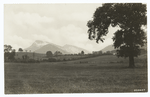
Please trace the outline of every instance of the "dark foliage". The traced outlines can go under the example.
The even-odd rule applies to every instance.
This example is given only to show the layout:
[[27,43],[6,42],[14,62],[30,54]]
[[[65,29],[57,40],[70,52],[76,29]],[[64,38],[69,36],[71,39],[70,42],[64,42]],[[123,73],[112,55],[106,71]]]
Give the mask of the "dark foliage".
[[87,25],[89,29],[88,31],[89,35],[89,39],[95,39],[98,44],[98,42],[99,40],[103,42],[104,40],[103,36],[106,36],[109,31],[108,32],[108,28],[111,26],[113,27],[117,27],[121,28],[117,30],[114,34],[113,40],[114,42],[114,46],[117,50],[117,55],[121,57],[129,57],[129,65],[130,67],[134,67],[134,57],[139,55],[140,50],[140,47],[144,46],[144,44],[146,41],[146,37],[145,33],[142,28],[142,26],[146,26],[147,24],[147,11],[146,6],[145,4],[137,3],[106,3],[108,4],[103,4],[102,7],[97,8],[93,16],[93,20],[88,21]]
[[21,48],[19,48],[18,51],[21,52],[24,50]]
[[4,45],[4,60],[7,61],[12,61],[16,58],[14,57],[15,55],[15,50],[14,48],[13,50],[11,45]]
[[81,51],[81,55],[84,55],[84,51]]
[[47,51],[46,53],[47,57],[52,57],[53,55],[51,51]]
[[49,58],[48,60],[49,62],[53,62],[58,61],[54,58]]

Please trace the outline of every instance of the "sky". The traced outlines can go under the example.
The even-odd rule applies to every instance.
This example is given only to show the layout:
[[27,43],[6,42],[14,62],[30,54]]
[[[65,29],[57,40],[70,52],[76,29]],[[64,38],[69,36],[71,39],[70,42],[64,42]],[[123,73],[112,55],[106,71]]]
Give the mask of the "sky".
[[87,32],[88,28],[86,25],[88,21],[92,19],[93,14],[98,7],[99,7],[103,4],[99,3],[87,3],[77,4],[73,3],[68,4],[62,3],[60,4],[4,4],[4,44],[11,45],[14,49],[18,50],[18,48],[22,48],[24,49],[30,46],[34,41],[39,40],[45,41],[59,45],[63,46],[67,44],[72,45],[83,48],[90,51],[98,51],[111,44],[113,44],[112,38],[113,34],[116,30],[116,28],[109,27],[109,31],[110,33],[105,37],[105,41],[103,43],[101,42],[97,43],[95,42],[97,41],[93,40],[92,41],[88,39],[88,34]]

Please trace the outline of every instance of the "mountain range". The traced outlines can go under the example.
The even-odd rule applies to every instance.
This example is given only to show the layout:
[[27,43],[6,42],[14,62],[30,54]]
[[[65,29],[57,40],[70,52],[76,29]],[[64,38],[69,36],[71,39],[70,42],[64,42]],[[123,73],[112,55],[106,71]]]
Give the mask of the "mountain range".
[[[59,51],[63,53],[64,54],[77,54],[82,52],[80,51],[84,51],[85,55],[86,54],[90,53],[90,51],[84,49],[76,46],[65,44],[67,45],[61,46],[48,42],[39,40],[36,40],[32,45],[25,49],[26,50],[33,52],[44,54],[48,51],[52,51],[52,53],[56,53],[54,52]],[[99,51],[105,52],[109,51],[113,51],[115,50],[112,44],[107,46],[101,50]],[[141,49],[143,49],[147,50],[147,45],[148,44],[144,45]]]
[[60,46],[49,42],[38,40],[36,40],[32,45],[25,49],[26,50],[33,52],[39,53],[43,53],[44,54],[48,51],[52,51],[52,53],[57,52],[55,51],[59,51],[63,53],[64,54],[77,54],[82,52],[80,51],[84,51],[85,54],[89,53],[91,52],[82,48],[70,45],[66,44],[68,45]]

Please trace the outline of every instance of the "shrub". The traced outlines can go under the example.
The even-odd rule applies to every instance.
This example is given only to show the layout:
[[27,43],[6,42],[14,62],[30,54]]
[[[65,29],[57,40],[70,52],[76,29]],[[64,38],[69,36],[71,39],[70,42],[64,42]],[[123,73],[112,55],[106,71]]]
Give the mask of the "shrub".
[[57,60],[54,58],[49,58],[48,61],[51,62],[55,62]]

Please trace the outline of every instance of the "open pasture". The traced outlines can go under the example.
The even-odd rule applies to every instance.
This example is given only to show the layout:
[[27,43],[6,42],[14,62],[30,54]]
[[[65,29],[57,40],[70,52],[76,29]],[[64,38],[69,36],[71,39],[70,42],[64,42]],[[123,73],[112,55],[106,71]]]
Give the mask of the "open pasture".
[[135,64],[136,68],[132,69],[128,67],[128,59],[120,58],[115,57],[117,56],[109,55],[105,55],[107,56],[102,56],[84,59],[72,61],[56,62],[52,62],[30,63],[5,63],[4,65],[5,77],[5,94],[30,94],[32,93],[37,94],[50,93],[99,93],[120,92],[137,92],[136,89],[145,89],[139,92],[147,92],[148,87],[147,68],[147,56],[143,55],[137,58],[135,58]]

